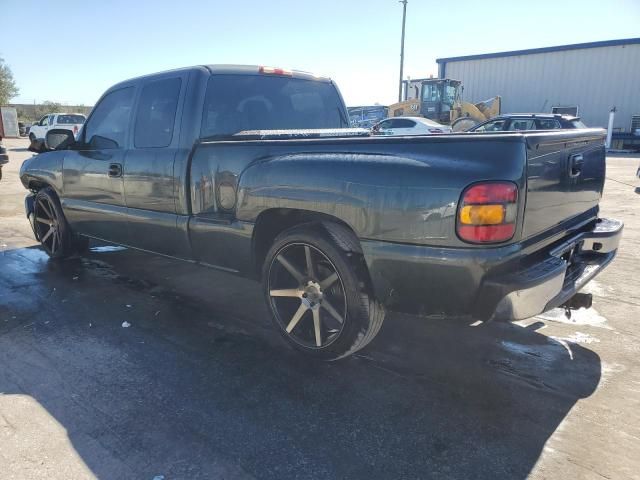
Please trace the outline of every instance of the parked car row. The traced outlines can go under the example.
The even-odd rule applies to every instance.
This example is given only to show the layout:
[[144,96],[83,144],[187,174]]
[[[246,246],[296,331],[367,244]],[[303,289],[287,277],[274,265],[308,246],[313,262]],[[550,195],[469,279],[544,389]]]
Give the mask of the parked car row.
[[[543,131],[563,129],[587,128],[579,117],[556,114],[532,113],[506,114],[498,116],[470,128],[465,131],[483,133],[517,131]],[[423,117],[396,117],[385,119],[375,124],[371,129],[372,135],[386,135],[399,136],[445,134],[453,133],[451,127]]]

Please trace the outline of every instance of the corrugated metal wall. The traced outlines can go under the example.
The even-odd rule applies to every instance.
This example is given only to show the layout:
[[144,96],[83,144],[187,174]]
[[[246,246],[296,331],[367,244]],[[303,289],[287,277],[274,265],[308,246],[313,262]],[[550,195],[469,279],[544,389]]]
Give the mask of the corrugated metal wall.
[[498,95],[502,96],[502,113],[537,112],[550,112],[552,106],[578,106],[580,115],[587,125],[607,128],[609,109],[615,105],[617,109],[614,127],[629,131],[632,114],[640,114],[640,44],[621,45],[492,58],[451,61],[446,63],[445,72],[447,78],[462,80],[464,85],[463,100],[476,102]]

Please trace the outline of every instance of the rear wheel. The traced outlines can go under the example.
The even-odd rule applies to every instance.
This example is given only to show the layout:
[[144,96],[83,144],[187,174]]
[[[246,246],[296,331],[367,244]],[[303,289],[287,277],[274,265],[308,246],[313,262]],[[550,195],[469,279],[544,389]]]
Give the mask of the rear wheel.
[[39,191],[36,195],[34,202],[34,221],[36,238],[41,244],[43,248],[51,258],[61,258],[66,257],[84,249],[88,246],[88,239],[73,235],[64,215],[58,198],[53,190],[49,186]]
[[[344,241],[344,232],[339,240],[322,224],[306,224],[286,230],[276,240],[266,257],[263,274],[263,287],[267,303],[271,311],[274,323],[287,342],[299,351],[326,360],[335,360],[349,355],[366,346],[375,336],[381,327],[384,317],[384,310],[369,292],[366,270],[361,254],[344,248],[356,242]],[[335,225],[338,229],[347,230],[342,227]]]

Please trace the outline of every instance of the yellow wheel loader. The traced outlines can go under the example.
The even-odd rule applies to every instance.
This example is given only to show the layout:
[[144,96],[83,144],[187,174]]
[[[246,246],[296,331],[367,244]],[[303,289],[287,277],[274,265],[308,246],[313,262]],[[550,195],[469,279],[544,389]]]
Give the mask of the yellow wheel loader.
[[462,84],[459,80],[430,78],[405,81],[405,96],[406,100],[389,106],[389,117],[406,116],[422,116],[436,121],[443,124],[451,125],[454,132],[463,131],[500,114],[501,102],[501,97],[499,96],[474,104],[462,101],[461,96],[463,88]]

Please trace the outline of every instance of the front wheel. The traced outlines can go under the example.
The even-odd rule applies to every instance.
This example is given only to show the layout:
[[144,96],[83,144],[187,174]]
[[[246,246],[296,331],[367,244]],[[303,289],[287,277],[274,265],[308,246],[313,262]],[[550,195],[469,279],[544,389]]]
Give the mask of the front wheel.
[[49,187],[39,190],[34,199],[34,230],[36,237],[48,255],[52,258],[61,258],[69,256],[84,248],[88,245],[88,240],[83,238],[79,238],[73,235],[64,215],[58,198],[54,191]]
[[[344,248],[351,242],[344,242],[345,229],[337,224],[334,229],[327,229],[324,224],[314,223],[291,228],[279,236],[267,255],[263,272],[263,286],[266,299],[272,315],[272,320],[289,345],[302,352],[326,360],[335,360],[352,354],[367,345],[377,334],[384,319],[384,309],[371,295],[365,265],[361,254]],[[335,238],[333,232],[339,231],[342,239]]]

